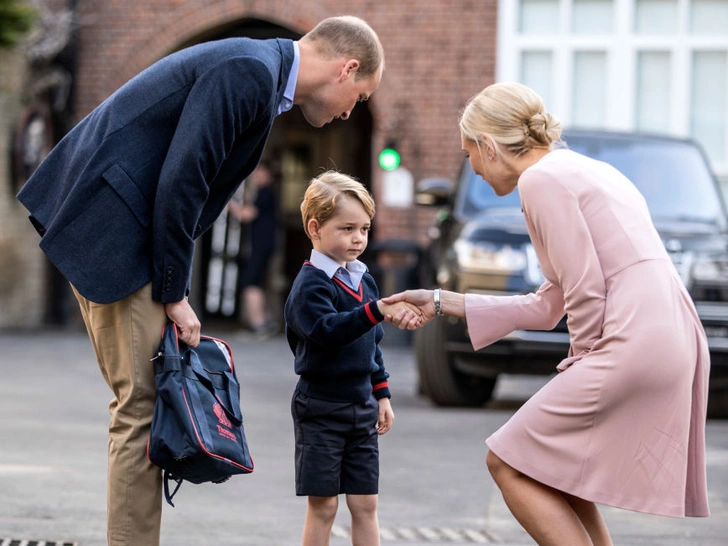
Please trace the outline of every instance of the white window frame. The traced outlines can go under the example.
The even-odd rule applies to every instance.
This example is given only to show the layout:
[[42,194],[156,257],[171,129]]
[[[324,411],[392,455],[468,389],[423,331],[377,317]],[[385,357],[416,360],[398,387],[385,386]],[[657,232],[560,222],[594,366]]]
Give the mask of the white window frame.
[[[635,0],[614,0],[613,29],[612,34],[596,35],[570,34],[573,0],[559,0],[559,30],[541,35],[519,33],[518,28],[520,0],[499,0],[496,76],[497,81],[519,81],[521,53],[525,51],[545,50],[553,53],[551,89],[552,104],[546,104],[547,108],[560,118],[565,128],[571,125],[571,109],[573,82],[573,54],[577,51],[605,51],[607,56],[607,83],[605,124],[603,129],[632,132],[636,126],[636,75],[638,51],[655,51],[668,52],[671,57],[671,105],[667,132],[675,136],[689,137],[691,129],[691,108],[692,54],[696,51],[728,51],[728,31],[722,35],[705,36],[690,34],[690,16],[691,0],[676,0],[678,11],[678,28],[676,34],[653,35],[637,35],[634,31]],[[728,122],[725,131],[725,160],[712,163],[713,171],[728,184]]]

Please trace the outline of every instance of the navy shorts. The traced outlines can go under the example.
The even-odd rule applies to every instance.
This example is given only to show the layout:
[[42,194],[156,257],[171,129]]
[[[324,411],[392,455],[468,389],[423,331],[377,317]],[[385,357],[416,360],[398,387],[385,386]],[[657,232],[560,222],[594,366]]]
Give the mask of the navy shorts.
[[378,494],[379,466],[378,435],[376,429],[378,417],[378,401],[372,396],[362,403],[334,402],[314,399],[296,389],[292,398],[291,406],[295,436],[295,468],[296,494],[300,496],[316,496],[329,497],[345,494],[365,495]]

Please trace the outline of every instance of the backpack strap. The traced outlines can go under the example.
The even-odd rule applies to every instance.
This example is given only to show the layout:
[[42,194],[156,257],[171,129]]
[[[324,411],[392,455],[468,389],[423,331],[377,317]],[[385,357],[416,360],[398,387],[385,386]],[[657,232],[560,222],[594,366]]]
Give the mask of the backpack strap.
[[[174,508],[174,505],[172,499],[182,485],[183,479],[175,476],[171,474],[166,470],[163,471],[164,492],[165,498],[168,503]],[[169,488],[169,480],[175,481],[177,485],[174,489],[170,495]]]

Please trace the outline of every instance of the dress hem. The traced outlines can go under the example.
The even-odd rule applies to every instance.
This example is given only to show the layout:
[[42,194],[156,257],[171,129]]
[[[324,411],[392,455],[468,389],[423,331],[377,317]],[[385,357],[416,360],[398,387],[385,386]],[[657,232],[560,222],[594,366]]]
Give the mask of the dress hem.
[[695,517],[710,517],[710,510],[702,511],[698,509],[688,512],[687,507],[681,506],[665,507],[661,508],[638,506],[617,498],[613,496],[596,492],[583,490],[578,484],[565,484],[563,478],[559,479],[544,473],[542,469],[537,468],[522,459],[517,455],[502,446],[491,435],[485,442],[488,448],[511,467],[538,482],[560,491],[590,502],[625,510],[659,516],[676,518]]

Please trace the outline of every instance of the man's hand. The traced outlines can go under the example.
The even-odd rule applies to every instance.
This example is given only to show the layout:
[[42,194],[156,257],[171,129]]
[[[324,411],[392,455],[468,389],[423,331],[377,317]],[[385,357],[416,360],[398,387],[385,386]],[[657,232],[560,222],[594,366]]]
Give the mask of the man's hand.
[[178,302],[164,304],[165,312],[168,318],[176,324],[179,331],[179,335],[181,340],[191,347],[198,347],[200,340],[200,336],[201,324],[196,314],[186,298]]

